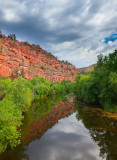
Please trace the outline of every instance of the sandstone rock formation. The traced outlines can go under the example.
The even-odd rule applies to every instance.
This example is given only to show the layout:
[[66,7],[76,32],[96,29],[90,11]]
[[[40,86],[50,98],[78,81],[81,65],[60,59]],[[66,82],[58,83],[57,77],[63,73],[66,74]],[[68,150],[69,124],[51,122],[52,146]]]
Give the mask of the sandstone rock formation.
[[69,80],[74,81],[77,74],[79,74],[79,70],[72,65],[66,62],[61,61],[59,60],[54,56],[46,51],[45,51],[38,45],[30,45],[29,43],[25,42],[20,42],[16,40],[15,41],[4,36],[0,38],[0,76],[13,77],[13,76],[16,77],[20,75],[24,76],[28,80],[33,78],[34,76],[39,75],[37,76],[42,76],[46,79],[52,81],[56,81]]

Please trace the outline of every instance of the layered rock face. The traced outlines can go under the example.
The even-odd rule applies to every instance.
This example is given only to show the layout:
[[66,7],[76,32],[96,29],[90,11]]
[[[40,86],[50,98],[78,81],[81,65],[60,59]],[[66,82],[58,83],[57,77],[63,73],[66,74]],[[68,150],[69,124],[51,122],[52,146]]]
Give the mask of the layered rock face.
[[25,78],[29,80],[33,78],[33,77],[37,75],[42,77],[42,76],[46,79],[52,81],[58,81],[67,80],[74,81],[77,74],[79,74],[79,70],[72,65],[68,63],[59,60],[58,61],[56,57],[46,51],[45,51],[38,45],[30,45],[29,43],[25,42],[20,42],[16,40],[14,41],[6,37],[2,37],[1,39],[0,37],[0,76],[13,77],[13,76],[16,77],[20,75],[24,76]]

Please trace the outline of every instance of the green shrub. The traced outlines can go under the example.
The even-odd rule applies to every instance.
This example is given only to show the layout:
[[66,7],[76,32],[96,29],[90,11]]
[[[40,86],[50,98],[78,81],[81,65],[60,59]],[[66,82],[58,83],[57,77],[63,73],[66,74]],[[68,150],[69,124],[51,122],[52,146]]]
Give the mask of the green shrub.
[[41,69],[43,70],[47,69],[43,66],[41,66]]
[[17,131],[17,127],[21,125],[22,116],[21,112],[16,106],[14,102],[9,100],[10,99],[7,98],[3,99],[0,103],[0,152],[4,151],[9,145],[11,148],[16,147],[17,144],[19,144],[19,140],[17,139],[20,137],[20,133],[21,132]]
[[3,37],[2,32],[1,30],[0,32],[0,38],[2,38]]
[[26,46],[30,46],[30,42],[29,44],[28,41],[23,41],[25,42],[21,42]]
[[58,69],[58,66],[55,66],[55,69]]
[[11,34],[7,36],[9,37],[8,38],[15,41],[16,39],[16,35],[15,34]]
[[0,100],[2,100],[6,95],[8,88],[11,84],[11,79],[6,78],[4,77],[0,77]]
[[72,71],[71,73],[72,77],[74,74]]
[[27,110],[30,106],[33,99],[32,84],[28,81],[21,77],[17,77],[19,78],[15,79],[9,87],[7,92],[8,96],[8,98],[14,102],[21,111],[23,111]]

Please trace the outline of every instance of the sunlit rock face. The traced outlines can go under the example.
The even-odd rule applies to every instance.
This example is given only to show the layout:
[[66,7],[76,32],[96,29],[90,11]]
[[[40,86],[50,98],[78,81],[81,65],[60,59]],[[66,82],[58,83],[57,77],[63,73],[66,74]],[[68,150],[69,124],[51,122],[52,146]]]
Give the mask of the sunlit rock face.
[[68,63],[63,62],[59,60],[50,53],[47,53],[49,52],[43,50],[39,45],[31,45],[25,42],[14,41],[6,37],[2,37],[4,38],[0,38],[0,76],[13,77],[17,77],[21,75],[23,76],[27,79],[32,79],[33,77],[37,75],[39,76],[43,76],[45,79],[53,81],[58,81],[67,80],[74,81],[77,74],[79,74],[79,70],[72,65]]

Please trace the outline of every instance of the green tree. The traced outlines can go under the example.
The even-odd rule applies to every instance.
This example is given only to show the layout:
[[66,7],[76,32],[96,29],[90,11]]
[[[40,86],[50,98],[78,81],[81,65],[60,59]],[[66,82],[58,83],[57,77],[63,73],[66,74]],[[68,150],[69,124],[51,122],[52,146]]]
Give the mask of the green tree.
[[77,76],[75,82],[75,87],[74,92],[78,98],[82,100],[87,103],[98,103],[102,104],[105,109],[110,108],[111,110],[115,110],[116,109],[111,106],[116,106],[113,104],[117,104],[117,83],[116,85],[117,77],[117,50],[113,51],[115,52],[109,54],[108,56],[104,56],[101,54],[98,56],[97,67],[95,67],[94,71],[91,72],[86,75],[81,76]]

